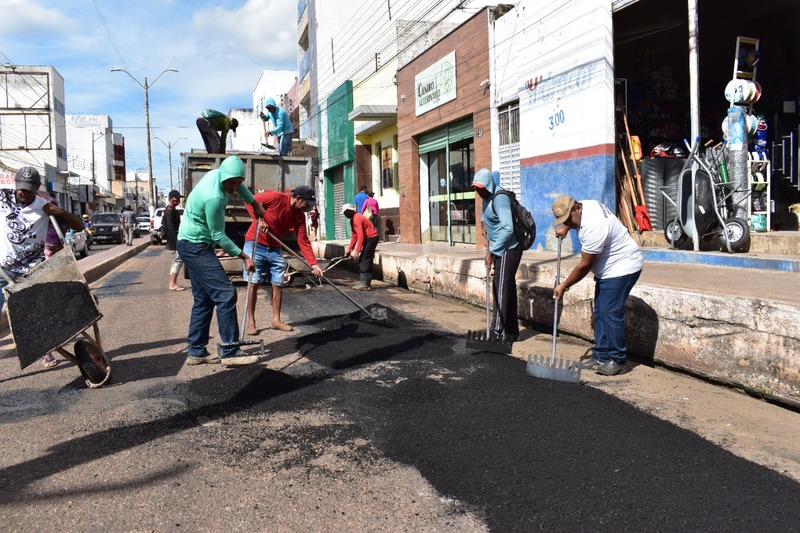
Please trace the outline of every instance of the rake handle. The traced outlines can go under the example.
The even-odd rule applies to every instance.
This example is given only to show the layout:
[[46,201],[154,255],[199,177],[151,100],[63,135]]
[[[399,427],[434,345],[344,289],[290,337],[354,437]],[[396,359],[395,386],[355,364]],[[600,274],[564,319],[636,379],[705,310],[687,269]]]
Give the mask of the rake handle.
[[[559,300],[554,298],[553,328],[552,339],[552,346],[551,365],[553,365],[555,361],[556,355],[557,329],[558,313],[558,308]],[[562,250],[562,244],[563,238],[559,237],[558,240],[557,263],[557,270],[554,289],[560,282],[560,270]]]
[[[255,273],[248,273],[247,280],[247,286],[244,303],[244,311],[242,316],[239,343],[244,343],[244,339],[245,337],[247,312],[249,301],[249,294],[251,289],[253,274]],[[256,252],[258,244],[258,234],[260,227],[261,218],[260,217],[256,219],[256,229],[254,243],[253,253],[255,261]]]
[[488,340],[490,334],[490,286],[491,282],[490,277],[490,267],[487,262],[486,267],[485,285],[486,299],[486,335]]

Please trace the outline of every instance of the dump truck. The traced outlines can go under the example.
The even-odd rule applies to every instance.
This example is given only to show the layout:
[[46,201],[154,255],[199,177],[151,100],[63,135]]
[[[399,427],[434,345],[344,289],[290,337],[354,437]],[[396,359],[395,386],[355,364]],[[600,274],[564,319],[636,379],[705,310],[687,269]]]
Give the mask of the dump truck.
[[[311,158],[290,156],[282,157],[254,152],[234,152],[226,154],[210,154],[203,151],[194,151],[181,154],[183,169],[184,196],[189,196],[193,186],[210,170],[217,169],[225,158],[234,155],[242,159],[245,166],[245,183],[253,194],[268,190],[289,192],[300,185],[307,185],[314,188],[312,162]],[[229,194],[225,215],[225,232],[239,247],[243,246],[246,232],[252,221],[246,209],[243,199],[237,194]],[[230,257],[221,248],[217,248],[217,254],[227,273],[233,276],[242,274],[242,261],[237,257]],[[296,249],[296,234],[292,231],[281,239],[291,248]]]

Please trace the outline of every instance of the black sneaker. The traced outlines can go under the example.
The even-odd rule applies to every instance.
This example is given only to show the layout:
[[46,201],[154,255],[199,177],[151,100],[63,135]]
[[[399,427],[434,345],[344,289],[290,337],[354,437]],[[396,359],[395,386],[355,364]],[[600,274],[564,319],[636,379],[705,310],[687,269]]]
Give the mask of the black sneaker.
[[580,363],[579,365],[581,369],[592,370],[597,370],[601,363],[601,362],[593,357]]
[[597,373],[608,376],[612,376],[617,375],[624,372],[626,367],[624,363],[619,363],[613,360],[600,363],[596,369]]

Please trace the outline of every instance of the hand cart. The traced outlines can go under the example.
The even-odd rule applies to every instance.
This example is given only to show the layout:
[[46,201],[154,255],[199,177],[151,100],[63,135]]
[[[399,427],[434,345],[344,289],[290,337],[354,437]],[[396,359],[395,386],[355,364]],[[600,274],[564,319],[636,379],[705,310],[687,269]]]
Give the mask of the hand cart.
[[[8,278],[9,283],[5,288],[8,320],[22,370],[49,353],[55,351],[77,366],[87,386],[91,388],[102,387],[110,381],[111,369],[101,345],[98,323],[102,315],[69,247],[66,247],[35,267],[27,275],[15,281]],[[73,343],[73,353],[66,347]]]

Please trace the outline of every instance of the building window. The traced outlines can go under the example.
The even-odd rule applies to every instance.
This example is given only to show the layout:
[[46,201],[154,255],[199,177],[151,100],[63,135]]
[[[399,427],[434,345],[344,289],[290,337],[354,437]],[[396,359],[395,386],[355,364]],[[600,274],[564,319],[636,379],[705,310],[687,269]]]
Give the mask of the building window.
[[502,146],[519,142],[519,102],[517,101],[500,108],[498,111],[499,131],[499,144]]
[[56,113],[60,116],[65,116],[65,110],[64,105],[58,98],[54,98],[54,108]]
[[64,146],[57,144],[56,146],[57,158],[60,160],[66,160],[66,149]]

